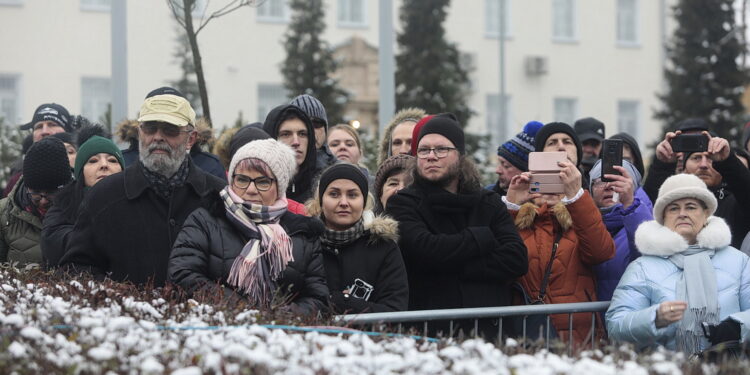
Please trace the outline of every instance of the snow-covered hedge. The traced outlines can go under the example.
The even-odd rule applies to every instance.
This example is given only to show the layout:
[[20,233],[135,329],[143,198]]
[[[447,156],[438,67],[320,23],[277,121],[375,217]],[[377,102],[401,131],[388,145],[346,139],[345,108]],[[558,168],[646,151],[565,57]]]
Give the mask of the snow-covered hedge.
[[[391,373],[530,374],[679,374],[684,372],[716,372],[715,367],[687,362],[682,355],[662,351],[641,356],[626,347],[584,352],[572,358],[541,350],[528,352],[510,340],[501,348],[481,340],[451,341],[422,341],[407,337],[389,337],[350,333],[331,334],[278,328],[280,324],[306,324],[283,316],[249,310],[241,311],[231,306],[212,306],[178,298],[173,291],[161,289],[139,290],[119,284],[57,276],[37,271],[20,272],[7,268],[0,271],[0,373],[36,374],[41,373],[91,373],[198,374],[202,373],[253,374],[279,373],[300,374],[383,374]],[[748,364],[738,364],[728,369],[741,372]]]

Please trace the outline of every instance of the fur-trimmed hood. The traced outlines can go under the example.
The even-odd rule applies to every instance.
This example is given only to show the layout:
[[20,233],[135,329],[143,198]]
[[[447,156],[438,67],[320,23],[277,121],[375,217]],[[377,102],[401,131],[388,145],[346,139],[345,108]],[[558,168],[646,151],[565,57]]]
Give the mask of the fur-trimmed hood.
[[117,125],[116,130],[116,134],[122,142],[126,142],[131,144],[135,143],[137,146],[138,140],[138,129],[139,123],[135,120],[124,120]]
[[[546,205],[540,207],[530,202],[529,202],[522,205],[516,216],[514,223],[519,230],[528,229],[532,229],[537,215],[550,208]],[[561,202],[554,205],[551,209],[552,213],[564,232],[572,227],[572,217],[564,204]]]
[[379,149],[377,164],[380,165],[390,156],[389,152],[391,145],[391,135],[396,126],[406,121],[412,121],[417,122],[427,114],[422,108],[411,108],[406,108],[401,110],[394,116],[386,127],[384,132],[385,136],[382,138]]
[[391,240],[398,243],[399,234],[398,231],[398,222],[386,215],[374,215],[373,212],[368,210],[363,213],[364,224],[364,228],[370,232],[370,238],[368,243],[373,243],[380,239],[385,240]]
[[[647,255],[666,257],[685,251],[689,246],[688,242],[679,234],[664,226],[654,221],[648,221],[641,224],[638,228],[635,234],[635,242],[638,249],[642,254]],[[698,233],[697,240],[697,245],[705,249],[719,250],[729,245],[731,241],[731,233],[729,227],[723,219],[712,215],[708,219],[705,227]]]

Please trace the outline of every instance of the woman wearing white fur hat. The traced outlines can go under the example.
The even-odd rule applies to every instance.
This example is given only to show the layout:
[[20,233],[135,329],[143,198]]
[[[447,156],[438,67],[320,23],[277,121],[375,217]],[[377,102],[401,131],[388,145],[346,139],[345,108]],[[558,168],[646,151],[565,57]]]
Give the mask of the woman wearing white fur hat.
[[698,177],[688,174],[680,174],[668,178],[661,187],[654,208],[654,221],[644,222],[636,231],[635,242],[643,256],[629,265],[615,291],[606,317],[610,338],[633,342],[642,347],[663,346],[693,354],[721,342],[737,341],[746,342],[750,337],[750,258],[729,245],[731,238],[730,230],[723,219],[713,216],[717,206],[717,200]]
[[222,190],[208,210],[201,208],[193,212],[186,220],[175,242],[170,258],[168,273],[171,280],[193,294],[202,290],[210,296],[223,289],[225,298],[245,299],[253,306],[260,308],[289,304],[289,308],[296,313],[308,315],[328,308],[328,290],[326,286],[319,237],[323,230],[322,224],[316,220],[288,212],[285,193],[296,168],[295,156],[291,148],[273,139],[265,139],[251,142],[241,147],[232,158],[228,175],[229,185]]

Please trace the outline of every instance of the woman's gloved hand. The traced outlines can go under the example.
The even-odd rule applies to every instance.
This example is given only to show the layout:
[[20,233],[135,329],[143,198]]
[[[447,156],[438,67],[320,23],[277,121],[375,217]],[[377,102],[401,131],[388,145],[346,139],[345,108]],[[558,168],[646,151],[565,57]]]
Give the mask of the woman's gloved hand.
[[731,319],[726,319],[719,324],[715,326],[711,326],[708,328],[709,332],[709,336],[708,338],[712,345],[717,345],[717,344],[729,341],[736,341],[740,340],[741,332],[741,325],[737,322]]

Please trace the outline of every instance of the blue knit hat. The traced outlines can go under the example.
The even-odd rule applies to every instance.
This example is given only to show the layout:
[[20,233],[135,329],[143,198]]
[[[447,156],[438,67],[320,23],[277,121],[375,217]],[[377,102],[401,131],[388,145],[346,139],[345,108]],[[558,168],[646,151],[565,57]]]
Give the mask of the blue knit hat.
[[535,121],[531,121],[524,126],[523,131],[519,133],[514,137],[498,147],[496,155],[501,156],[521,171],[528,171],[528,153],[535,151],[534,138],[537,132],[543,125],[541,122]]

